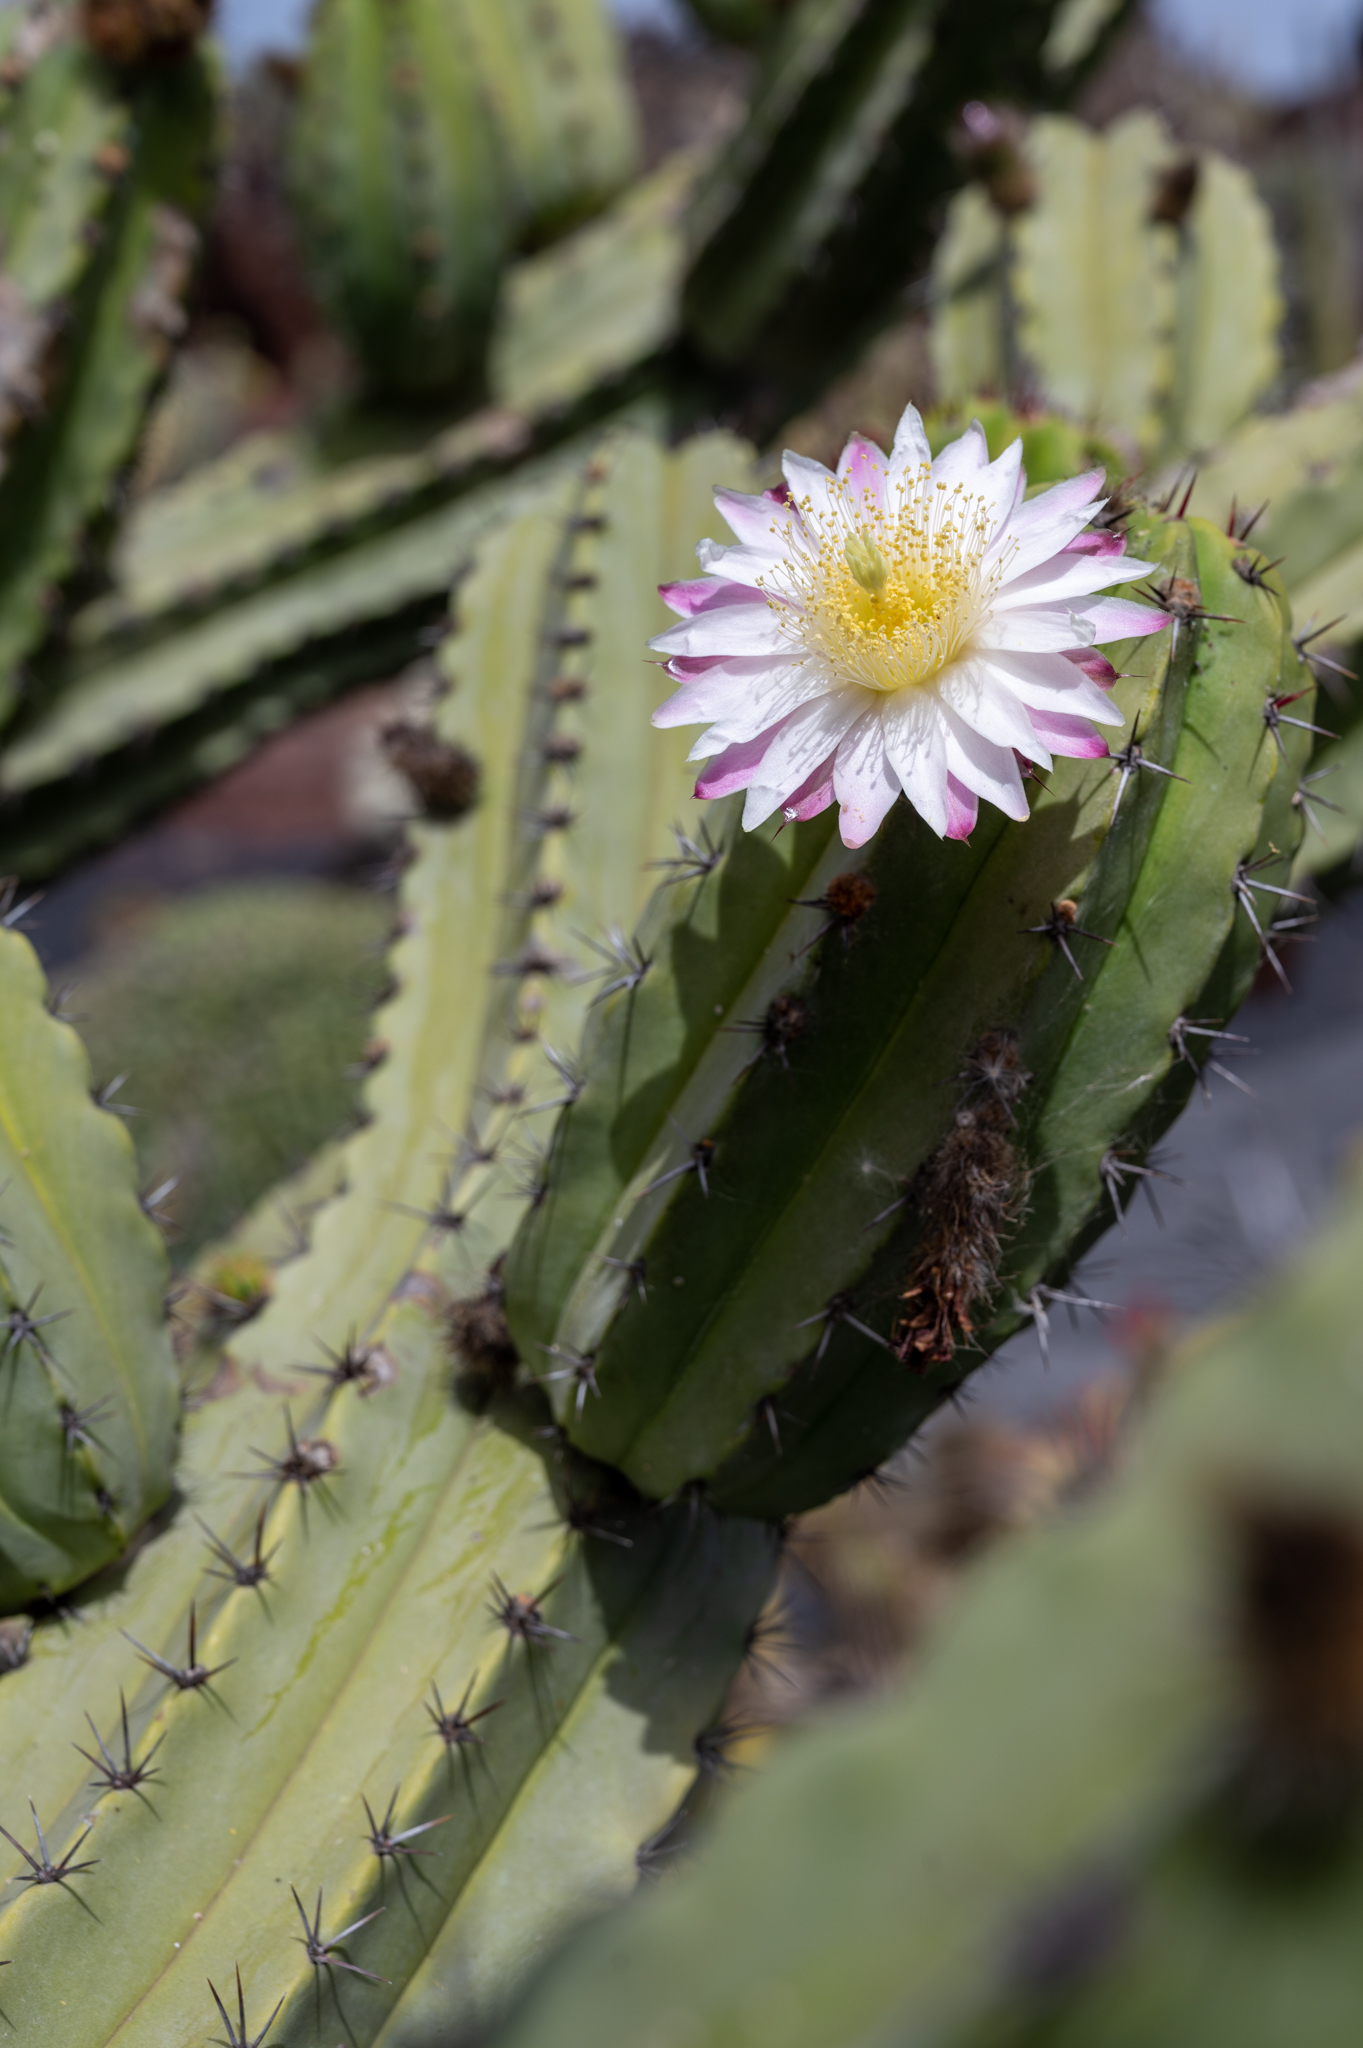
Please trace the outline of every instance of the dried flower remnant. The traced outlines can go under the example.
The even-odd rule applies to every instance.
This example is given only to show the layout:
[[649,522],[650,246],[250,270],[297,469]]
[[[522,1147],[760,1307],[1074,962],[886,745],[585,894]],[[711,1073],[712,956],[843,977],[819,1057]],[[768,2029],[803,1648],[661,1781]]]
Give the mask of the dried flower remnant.
[[1049,769],[1055,754],[1097,758],[1108,751],[1094,725],[1123,722],[1106,692],[1117,676],[1097,644],[1158,631],[1169,623],[1167,610],[1099,594],[1148,574],[1151,565],[1125,558],[1122,535],[1091,526],[1103,505],[1099,470],[1026,499],[1020,440],[992,463],[978,422],[933,460],[918,412],[907,408],[889,456],[860,435],[849,439],[835,476],[813,460],[786,453],[784,486],[757,497],[717,491],[716,502],[739,545],[700,544],[701,579],[664,586],[663,596],[682,621],[653,640],[680,689],[653,716],[659,726],[708,723],[691,756],[706,763],[696,787],[702,799],[747,790],[743,825],[750,830],[779,810],[788,822],[810,818],[837,801],[844,844],[860,847],[874,834],[901,790],[938,836],[968,838],[983,797],[1017,820],[1029,815],[1019,762]]

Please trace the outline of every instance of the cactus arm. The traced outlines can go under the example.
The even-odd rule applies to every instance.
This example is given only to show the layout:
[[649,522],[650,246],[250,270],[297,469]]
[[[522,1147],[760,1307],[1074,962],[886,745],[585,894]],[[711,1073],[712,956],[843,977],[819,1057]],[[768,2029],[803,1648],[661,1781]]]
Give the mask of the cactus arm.
[[933,314],[929,335],[936,390],[943,404],[970,400],[976,392],[1002,390],[1006,386],[1003,297],[1008,252],[1003,220],[980,187],[970,184],[953,198],[932,261]]
[[1279,286],[1279,264],[1271,220],[1247,170],[1210,151],[1201,159],[1197,185],[1186,223],[1187,250],[1180,275],[1177,363],[1168,433],[1173,448],[1198,453],[1216,447],[1272,385],[1281,365],[1277,338],[1285,310]]
[[[1174,662],[1164,635],[1131,652],[1117,699],[1156,759],[1192,784],[1144,774],[1110,830],[1117,786],[1111,765],[1060,763],[1025,825],[981,824],[967,849],[938,845],[905,814],[891,816],[865,863],[877,893],[864,933],[808,957],[827,915],[789,902],[819,896],[849,858],[809,827],[807,881],[795,882],[799,834],[736,842],[719,870],[665,894],[639,935],[649,974],[604,1007],[584,1057],[588,1080],[557,1132],[544,1204],[523,1222],[508,1268],[508,1310],[522,1346],[551,1343],[595,1358],[600,1398],[562,1417],[576,1441],[658,1496],[705,1477],[726,1509],[768,1516],[811,1504],[878,1463],[958,1380],[962,1365],[901,1364],[887,1344],[927,1218],[913,1181],[954,1120],[965,1062],[985,1031],[1011,1028],[1031,1081],[1017,1115],[1017,1189],[1032,1181],[1031,1220],[1008,1259],[980,1357],[1018,1320],[1010,1296],[1060,1272],[1103,1209],[1102,1155],[1174,1112],[1159,1087],[1176,1056],[1167,1033],[1207,981],[1235,918],[1234,875],[1259,835],[1278,760],[1262,715],[1267,696],[1298,672],[1279,592],[1243,582],[1234,563],[1245,551],[1208,527],[1148,522],[1135,541],[1212,611],[1237,606],[1230,625],[1184,620]],[[808,1023],[785,1066],[747,1036],[776,995],[794,991]],[[1063,898],[1077,898],[1088,941],[1083,977],[1033,929]],[[620,1285],[621,1265],[647,1272],[647,1294]],[[1295,826],[1288,808],[1276,844],[1291,847]],[[785,1419],[774,1430],[762,1404],[775,1399]],[[706,1140],[705,1179],[691,1147]]]
[[[61,1591],[111,1559],[167,1496],[177,1425],[177,1390],[161,1303],[167,1269],[158,1234],[138,1206],[132,1148],[117,1119],[91,1101],[88,1064],[73,1031],[47,1013],[42,973],[26,939],[0,929],[0,1188],[0,1277],[3,1281],[6,1424],[0,1435],[0,1607],[12,1610],[44,1586]],[[63,1402],[81,1414],[91,1409],[90,1441],[67,1444],[59,1412]],[[59,1318],[24,1335],[23,1314]]]
[[195,54],[141,85],[131,108],[130,161],[100,210],[108,215],[103,242],[76,291],[67,361],[46,409],[16,440],[0,488],[0,518],[14,543],[0,599],[0,714],[7,714],[17,700],[18,666],[49,628],[49,595],[74,569],[81,540],[103,507],[116,474],[131,453],[135,437],[184,319],[179,302],[188,281],[197,235],[193,223],[206,198],[205,162],[215,119],[215,91],[205,59]]
[[658,170],[625,193],[609,211],[568,238],[508,269],[490,351],[489,384],[497,403],[534,416],[580,406],[659,356],[675,337],[685,250],[680,223],[703,163],[697,152],[683,152],[666,159]]
[[1160,436],[1159,406],[1172,374],[1177,239],[1173,230],[1148,219],[1155,175],[1170,159],[1172,149],[1159,117],[1139,111],[1120,120],[1101,138],[1062,116],[1041,117],[1029,130],[1027,154],[1038,182],[1038,202],[1020,216],[1015,230],[1019,344],[1055,405],[1078,418],[1125,434],[1145,448]]
[[[1197,2040],[1266,2043],[1281,2037],[1284,1992],[1320,2038],[1344,2042],[1357,2030],[1357,1840],[1342,1833],[1317,1861],[1258,1839],[1249,1795],[1237,1810],[1236,1766],[1263,1730],[1269,1683],[1304,1668],[1284,1649],[1281,1675],[1247,1635],[1253,1591],[1245,1526],[1258,1510],[1338,1534],[1344,1555],[1355,1558],[1363,1499],[1356,1342],[1363,1219],[1355,1193],[1344,1216],[1244,1319],[1205,1334],[1183,1350],[1121,1473],[1098,1505],[1054,1522],[986,1563],[927,1657],[895,1697],[816,1727],[781,1755],[717,1829],[702,1866],[572,1945],[498,2042],[498,2048],[617,2048],[684,2011],[696,2038],[741,2039],[742,2016],[765,1998],[787,2048],[897,2042]],[[1267,1768],[1309,1779],[1322,1753],[1279,1721]],[[1076,1908],[1111,1884],[1111,1940],[1065,1942]],[[1315,1638],[1335,1656],[1352,1637]]]
[[619,35],[602,0],[554,0],[552,7],[535,7],[530,0],[462,0],[461,25],[495,119],[507,165],[514,214],[522,238],[534,242],[550,238],[597,209],[629,180],[639,154],[638,122],[625,74]]

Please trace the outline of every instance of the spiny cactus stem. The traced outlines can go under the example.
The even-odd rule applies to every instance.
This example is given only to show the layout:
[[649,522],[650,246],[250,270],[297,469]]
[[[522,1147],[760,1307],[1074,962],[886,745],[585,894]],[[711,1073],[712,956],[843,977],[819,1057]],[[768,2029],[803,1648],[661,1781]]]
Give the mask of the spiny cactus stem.
[[215,1667],[208,1667],[198,1662],[196,1610],[191,1604],[188,1627],[188,1656],[185,1666],[176,1666],[147,1648],[125,1630],[121,1632],[138,1652],[143,1661],[166,1677],[179,1691],[186,1692],[207,1688],[214,1677],[238,1660],[230,1659]]
[[[1221,1046],[1234,1043],[1248,1047],[1249,1041],[1243,1035],[1231,1033],[1223,1027],[1204,1022],[1179,1017],[1169,1029],[1168,1040],[1178,1057],[1188,1064],[1198,1079],[1205,1101],[1210,1099],[1203,1072],[1203,1066],[1215,1072],[1247,1095],[1253,1096],[1253,1090],[1221,1064],[1216,1056]],[[1212,1041],[1211,1055],[1201,1065],[1194,1057],[1187,1043],[1188,1036],[1204,1037]],[[1247,1056],[1246,1052],[1238,1055],[1227,1053],[1226,1057]]]
[[306,1373],[324,1379],[334,1391],[347,1384],[359,1384],[363,1390],[373,1377],[371,1366],[372,1350],[358,1341],[357,1334],[352,1330],[341,1351],[337,1352],[320,1340],[315,1340],[329,1361],[327,1365],[302,1364],[298,1369]]
[[39,1854],[36,1858],[6,1829],[0,1826],[0,1831],[24,1859],[29,1869],[18,1874],[17,1882],[35,1885],[65,1884],[70,1876],[86,1872],[97,1866],[98,1858],[79,1863],[73,1861],[95,1823],[88,1821],[81,1833],[63,1857],[54,1863],[49,1853],[34,1803],[30,1797],[29,1803],[36,1834]]
[[[696,1172],[704,1196],[709,1199],[708,1172],[716,1151],[716,1141],[707,1137],[696,1140],[687,1140],[690,1150],[690,1158],[682,1164],[665,1172],[640,1191],[640,1200],[676,1179],[691,1172]],[[668,1117],[676,1130],[684,1137],[674,1119]]]
[[580,1420],[588,1391],[599,1400],[600,1390],[596,1377],[596,1354],[580,1354],[556,1343],[540,1347],[551,1357],[564,1360],[564,1364],[554,1370],[537,1376],[539,1382],[545,1384],[570,1379],[576,1387],[575,1404],[576,1415]]
[[1013,1305],[1016,1312],[1032,1320],[1037,1336],[1040,1353],[1044,1364],[1049,1364],[1050,1305],[1060,1303],[1071,1309],[1086,1308],[1096,1313],[1115,1311],[1118,1305],[1065,1292],[1039,1283],[1023,1298],[1014,1296]]
[[196,1514],[194,1518],[204,1533],[211,1551],[219,1561],[218,1565],[208,1567],[208,1575],[219,1578],[242,1587],[257,1587],[271,1579],[270,1565],[280,1546],[276,1543],[267,1552],[263,1548],[263,1536],[268,1510],[262,1506],[257,1519],[251,1556],[246,1560],[239,1559],[226,1543]]
[[472,1714],[467,1714],[467,1706],[478,1682],[478,1674],[474,1673],[456,1709],[446,1710],[437,1685],[432,1684],[435,1706],[423,1702],[433,1724],[430,1732],[451,1748],[470,1745],[483,1746],[486,1738],[476,1732],[475,1724],[504,1705],[506,1701],[496,1700]]
[[1357,674],[1330,658],[1310,651],[1311,642],[1326,635],[1343,622],[1344,615],[1339,615],[1324,625],[1293,636],[1293,644],[1299,655],[1315,668],[1322,667],[1333,674],[1353,682],[1358,680]]
[[293,1938],[301,1944],[314,1968],[339,1968],[373,1982],[386,1984],[391,1981],[346,1960],[338,1952],[341,1944],[350,1936],[385,1912],[387,1907],[380,1906],[349,1925],[327,1941],[320,1936],[323,1890],[319,1887],[314,1920],[310,1922],[296,1888],[291,1885],[290,1889],[304,1928],[304,1936]]
[[[793,1326],[796,1330],[822,1324],[823,1329],[815,1356],[816,1365],[822,1360],[834,1330],[840,1324],[846,1324],[882,1348],[891,1349],[889,1340],[869,1327],[855,1315],[853,1300],[848,1294],[840,1293],[832,1298],[824,1308]],[[891,1206],[898,1207],[900,1202]]]
[[1281,760],[1286,764],[1288,760],[1280,729],[1284,724],[1331,740],[1338,739],[1338,735],[1309,721],[1285,716],[1283,708],[1309,693],[1305,690],[1285,695],[1269,695],[1265,700],[1262,713],[1265,726],[1272,738]]
[[92,1425],[107,1419],[117,1405],[116,1398],[109,1393],[81,1410],[63,1399],[59,1407],[59,1419],[64,1435],[68,1455],[73,1455],[79,1446],[94,1447],[107,1451],[108,1447],[101,1443]]
[[1318,807],[1343,815],[1344,807],[1314,791],[1313,786],[1316,782],[1336,772],[1337,764],[1331,764],[1301,777],[1299,785],[1292,795],[1292,803],[1321,838],[1325,837],[1324,829],[1316,813]]
[[[1276,865],[1282,857],[1273,852],[1253,863],[1243,860],[1237,866],[1232,882],[1233,894],[1250,921],[1265,957],[1286,992],[1291,993],[1291,984],[1271,940],[1274,934],[1299,928],[1314,921],[1315,909],[1313,897],[1281,886],[1254,879],[1258,870],[1269,865]],[[1307,906],[1309,915],[1285,919],[1270,919],[1267,926],[1261,924],[1253,894],[1256,890],[1273,897]]]
[[1128,783],[1139,771],[1148,771],[1187,784],[1190,779],[1177,774],[1171,769],[1147,759],[1140,743],[1140,729],[1138,723],[1128,744],[1111,756],[1112,766],[1110,773],[1117,773],[1119,777],[1118,786],[1109,820],[1109,829],[1115,822]]
[[290,1411],[286,1405],[285,1414],[289,1448],[284,1457],[277,1459],[252,1446],[252,1454],[265,1460],[266,1470],[232,1475],[240,1478],[273,1480],[297,1485],[301,1495],[312,1485],[329,1477],[339,1468],[340,1458],[334,1446],[326,1439],[297,1438]]
[[1178,1186],[1186,1186],[1187,1182],[1148,1162],[1142,1164],[1115,1148],[1109,1148],[1103,1155],[1099,1165],[1099,1173],[1107,1189],[1119,1228],[1124,1233],[1124,1209],[1122,1199],[1125,1181],[1129,1176],[1139,1179],[1144,1188],[1157,1222],[1163,1228],[1163,1221],[1150,1183],[1157,1179]]
[[550,1625],[544,1617],[543,1603],[561,1581],[553,1580],[538,1596],[512,1593],[500,1578],[494,1575],[491,1582],[493,1600],[489,1602],[488,1611],[499,1624],[505,1628],[510,1638],[525,1642],[528,1646],[577,1640],[569,1631]]
[[708,823],[702,821],[693,837],[676,824],[671,827],[678,851],[676,856],[645,863],[646,869],[664,871],[667,879],[662,886],[670,886],[687,881],[703,879],[717,866],[725,851],[724,842],[716,844],[709,831]]
[[366,1798],[361,1798],[370,1827],[367,1837],[375,1856],[381,1861],[404,1857],[433,1856],[436,1851],[415,1848],[411,1845],[416,1837],[447,1822],[452,1816],[442,1816],[394,1833],[391,1825],[400,1791],[399,1785],[391,1796],[382,1823],[377,1822]]
[[1081,937],[1111,948],[1115,941],[1077,926],[1077,906],[1068,898],[1052,903],[1049,917],[1038,925],[1020,929],[1027,935],[1038,935],[1047,938],[1063,955],[1077,978],[1081,981],[1085,978],[1070,948],[1069,941],[1071,937]]
[[39,1334],[42,1328],[62,1319],[70,1314],[70,1310],[56,1311],[36,1318],[32,1313],[41,1292],[42,1283],[38,1283],[26,1304],[14,1306],[0,1322],[0,1328],[8,1331],[4,1346],[0,1351],[0,1363],[27,1342],[43,1362],[50,1366],[55,1363],[45,1341]]
[[250,2035],[245,2016],[244,1996],[239,1965],[236,1969],[236,1985],[238,1996],[238,2019],[235,2025],[210,1979],[208,1986],[227,2032],[228,2038],[224,2048],[260,2048],[265,2041],[284,2003],[283,1998],[278,2002],[261,2032],[254,2036]]
[[151,1760],[165,1739],[165,1734],[160,1735],[141,1759],[134,1761],[131,1746],[125,1697],[120,1689],[120,1711],[124,1756],[122,1764],[117,1763],[105,1744],[92,1717],[87,1712],[85,1716],[100,1752],[98,1760],[76,1743],[72,1745],[89,1762],[99,1775],[92,1783],[104,1791],[137,1790],[144,1784],[158,1779],[161,1773],[150,1768]]

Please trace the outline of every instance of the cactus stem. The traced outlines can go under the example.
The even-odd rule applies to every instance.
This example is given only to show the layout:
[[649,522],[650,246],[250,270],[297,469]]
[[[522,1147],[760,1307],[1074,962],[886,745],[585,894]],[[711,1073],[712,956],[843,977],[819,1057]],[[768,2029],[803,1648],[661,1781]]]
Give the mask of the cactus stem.
[[391,1981],[348,1961],[339,1953],[341,1944],[351,1935],[386,1911],[386,1907],[380,1906],[349,1925],[329,1940],[321,1938],[320,1929],[323,1898],[323,1889],[319,1888],[314,1919],[310,1922],[296,1889],[292,1884],[290,1888],[304,1928],[304,1936],[294,1937],[305,1949],[308,1959],[315,1968],[339,1968],[373,1982],[386,1984]]
[[[1169,1029],[1168,1040],[1178,1057],[1188,1064],[1198,1079],[1205,1101],[1211,1100],[1204,1076],[1204,1067],[1215,1072],[1246,1095],[1253,1096],[1254,1091],[1221,1063],[1218,1055],[1232,1043],[1248,1047],[1248,1041],[1243,1035],[1231,1033],[1224,1028],[1206,1022],[1178,1017]],[[1203,1037],[1213,1041],[1209,1057],[1200,1066],[1187,1043],[1188,1036]],[[1226,1051],[1224,1057],[1246,1057],[1246,1053],[1236,1054]]]
[[0,1352],[0,1364],[25,1343],[29,1344],[44,1363],[52,1365],[54,1361],[45,1340],[39,1334],[42,1328],[62,1319],[70,1314],[70,1310],[55,1311],[36,1318],[32,1313],[41,1292],[40,1282],[26,1304],[13,1306],[0,1321],[0,1329],[7,1332],[5,1343]]
[[569,829],[576,821],[576,813],[566,805],[548,806],[527,814],[527,822],[543,837],[550,833]]
[[166,1677],[180,1691],[188,1692],[208,1687],[211,1680],[238,1660],[231,1659],[216,1667],[208,1667],[198,1662],[196,1632],[196,1609],[191,1605],[188,1628],[188,1656],[185,1666],[177,1666],[148,1649],[127,1631],[120,1631],[138,1652],[143,1661]]
[[678,851],[676,856],[646,863],[646,868],[666,871],[665,887],[686,881],[703,879],[717,866],[725,850],[723,842],[715,844],[706,822],[701,822],[694,838],[676,823],[671,827]]
[[736,1717],[726,1717],[698,1735],[694,1744],[694,1752],[701,1772],[713,1778],[730,1778],[742,1767],[728,1752],[743,1740],[763,1732],[766,1724]]
[[98,1773],[97,1779],[91,1782],[104,1791],[138,1790],[144,1784],[159,1778],[159,1772],[150,1768],[152,1759],[164,1740],[164,1733],[158,1737],[143,1757],[135,1761],[132,1754],[125,1697],[120,1689],[120,1711],[124,1756],[121,1764],[116,1761],[104,1743],[92,1718],[87,1711],[85,1716],[100,1752],[99,1758],[92,1756],[78,1744],[72,1744]]
[[756,1413],[765,1423],[770,1434],[775,1452],[778,1459],[782,1454],[782,1448],[777,1410],[774,1401],[769,1397],[757,1403]]
[[430,1732],[437,1737],[449,1748],[484,1745],[486,1737],[476,1732],[475,1724],[505,1704],[501,1699],[493,1702],[470,1715],[466,1712],[467,1704],[476,1686],[479,1675],[475,1673],[457,1707],[452,1710],[445,1709],[438,1687],[432,1684],[435,1706],[423,1702],[433,1725]]
[[278,1549],[278,1543],[265,1552],[262,1548],[267,1509],[262,1507],[258,1515],[251,1556],[246,1560],[238,1559],[230,1548],[196,1514],[195,1518],[206,1537],[211,1551],[219,1560],[219,1566],[208,1568],[208,1575],[222,1579],[242,1587],[257,1587],[271,1579],[270,1564]]
[[491,1582],[492,1597],[487,1610],[506,1631],[510,1639],[524,1641],[529,1646],[551,1644],[556,1641],[576,1641],[570,1632],[551,1625],[544,1619],[543,1602],[561,1581],[555,1580],[538,1596],[511,1593],[500,1578],[494,1575]]
[[1025,1091],[1033,1077],[1021,1064],[1018,1042],[1012,1031],[1001,1030],[986,1033],[966,1059],[959,1077],[967,1086],[967,1096],[982,1092],[1003,1108],[1010,1124],[1016,1121],[1012,1106]]
[[853,1313],[854,1304],[851,1296],[844,1292],[834,1295],[822,1310],[792,1326],[798,1330],[822,1323],[823,1329],[815,1356],[816,1367],[823,1359],[835,1327],[840,1323],[845,1323],[884,1349],[891,1349],[889,1340],[869,1327]]
[[600,1389],[596,1379],[596,1354],[580,1354],[557,1344],[540,1346],[549,1356],[566,1361],[560,1368],[537,1376],[541,1385],[564,1379],[573,1381],[576,1389],[575,1400],[575,1414],[580,1421],[588,1391],[600,1400]]
[[[144,1215],[164,1231],[174,1230],[176,1220],[162,1209],[162,1205],[180,1184],[180,1175],[173,1175],[145,1194],[139,1194],[138,1201]],[[60,1014],[55,1010],[51,1010],[54,1016]],[[64,1017],[60,1021],[71,1021]]]
[[1124,1233],[1124,1210],[1122,1198],[1125,1180],[1129,1177],[1139,1178],[1158,1226],[1162,1229],[1165,1225],[1150,1182],[1158,1179],[1177,1186],[1186,1186],[1185,1182],[1153,1164],[1136,1162],[1130,1152],[1113,1147],[1104,1152],[1099,1164],[1099,1173],[1107,1189],[1119,1228]]
[[377,1823],[367,1798],[362,1799],[369,1826],[367,1838],[375,1855],[381,1862],[406,1857],[429,1856],[436,1852],[411,1846],[414,1838],[447,1822],[453,1816],[445,1815],[397,1832],[392,1831],[391,1824],[400,1790],[399,1785],[390,1798],[382,1823]]
[[112,1410],[117,1404],[115,1397],[111,1393],[79,1410],[65,1400],[59,1406],[59,1419],[64,1435],[67,1455],[74,1455],[79,1445],[108,1451],[108,1447],[101,1442],[92,1425],[107,1419]]
[[787,1618],[781,1610],[775,1609],[759,1615],[749,1626],[744,1637],[744,1664],[764,1676],[778,1676],[789,1685],[794,1683],[789,1673],[783,1670],[778,1660],[781,1652],[791,1650],[792,1639]]
[[1117,773],[1119,777],[1118,785],[1109,822],[1109,829],[1115,824],[1119,809],[1127,784],[1138,772],[1145,770],[1187,784],[1189,779],[1168,768],[1147,759],[1140,743],[1139,725],[1133,731],[1132,737],[1126,746],[1111,756],[1112,767],[1108,773]]
[[584,701],[588,693],[588,687],[585,679],[561,675],[550,682],[547,689],[548,700],[557,705]]
[[[699,1179],[703,1195],[708,1198],[708,1172],[716,1151],[716,1142],[708,1137],[690,1142],[690,1156],[686,1162],[662,1174],[640,1191],[640,1200],[675,1179],[694,1171]],[[675,1120],[669,1118],[676,1129]]]
[[239,1966],[236,1967],[236,1985],[238,1996],[238,2020],[235,2026],[211,1980],[207,1980],[209,1989],[217,2006],[228,2036],[225,2048],[260,2048],[265,2041],[284,2003],[283,1998],[278,2002],[261,2032],[254,2036],[250,2035],[245,2017],[244,1999]]
[[38,1844],[38,1857],[33,1856],[7,1829],[0,1825],[0,1832],[23,1857],[28,1869],[18,1874],[16,1882],[35,1885],[65,1884],[68,1877],[94,1869],[98,1859],[78,1863],[73,1860],[95,1824],[89,1820],[81,1833],[62,1858],[54,1863],[49,1853],[34,1804],[30,1797],[29,1804]]
[[1070,948],[1069,941],[1071,937],[1082,937],[1110,947],[1116,942],[1077,926],[1077,906],[1068,898],[1052,903],[1049,917],[1039,925],[1020,929],[1027,935],[1040,935],[1050,940],[1064,956],[1077,978],[1082,981],[1084,977]]
[[551,1109],[566,1107],[577,1101],[585,1084],[585,1077],[568,1055],[563,1054],[542,1040],[539,1048],[564,1083],[565,1094],[527,1107],[522,1114],[527,1117]]

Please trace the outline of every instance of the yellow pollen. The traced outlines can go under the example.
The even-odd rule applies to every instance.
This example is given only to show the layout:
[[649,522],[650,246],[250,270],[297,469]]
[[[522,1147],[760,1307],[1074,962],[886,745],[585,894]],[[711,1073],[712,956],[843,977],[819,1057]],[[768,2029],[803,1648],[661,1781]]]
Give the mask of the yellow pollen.
[[772,590],[800,610],[776,609],[809,654],[823,656],[843,680],[883,694],[930,684],[942,669],[968,651],[975,630],[987,614],[1006,567],[1002,556],[986,568],[983,560],[995,527],[987,503],[957,485],[952,491],[932,480],[927,464],[887,489],[884,508],[868,490],[857,497],[844,485],[826,511],[807,500],[800,505],[809,546],[808,553],[791,553]]

